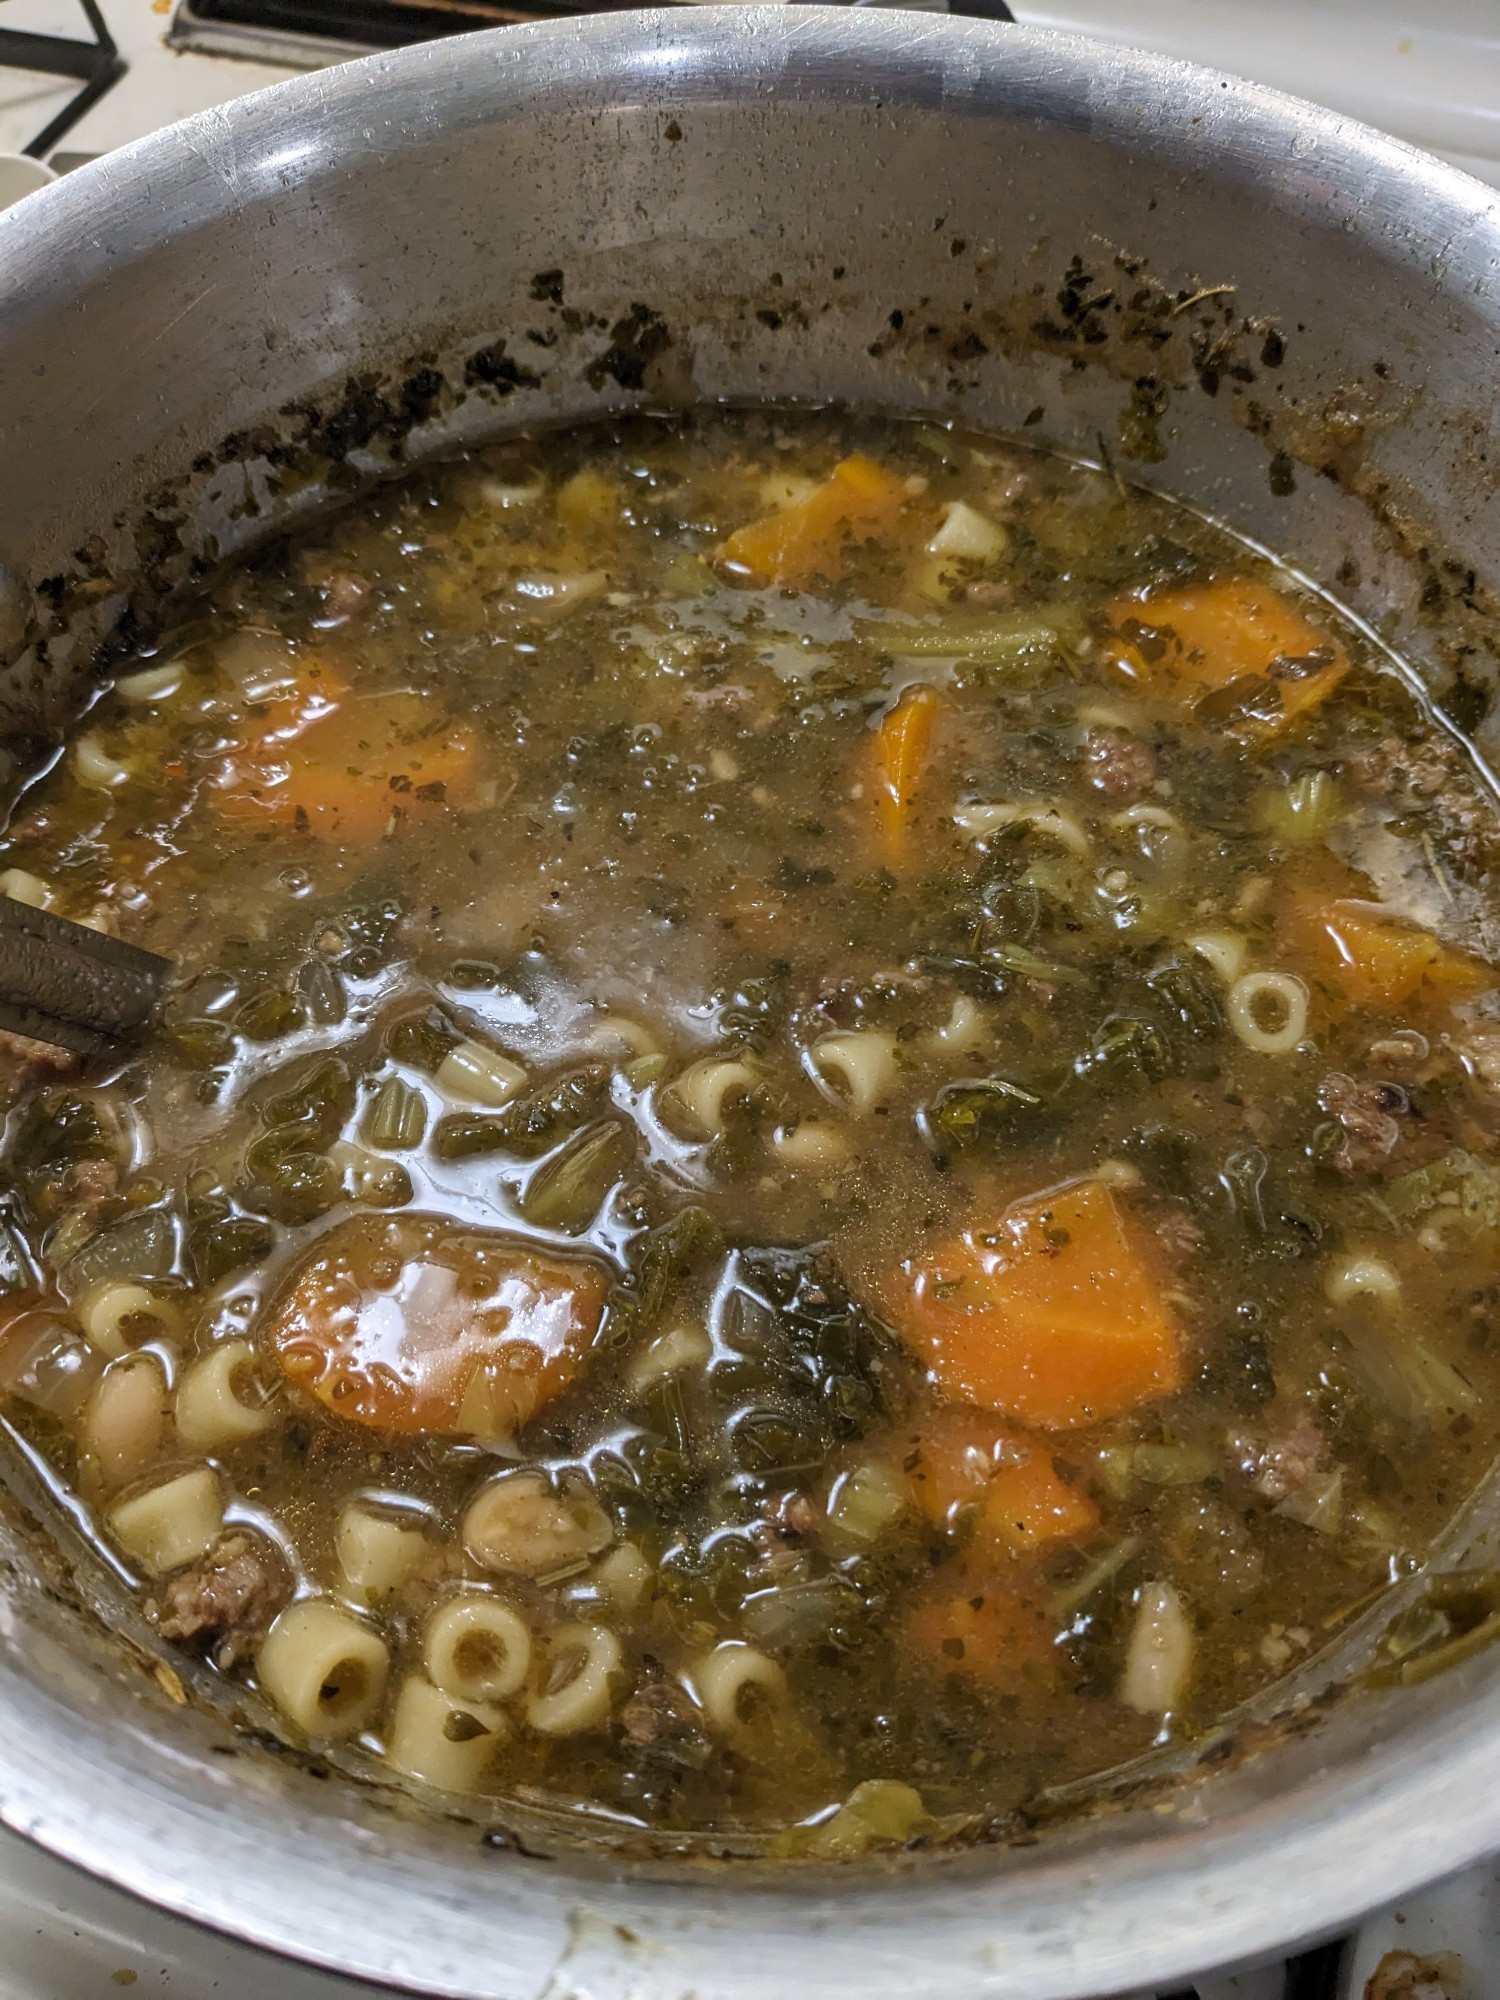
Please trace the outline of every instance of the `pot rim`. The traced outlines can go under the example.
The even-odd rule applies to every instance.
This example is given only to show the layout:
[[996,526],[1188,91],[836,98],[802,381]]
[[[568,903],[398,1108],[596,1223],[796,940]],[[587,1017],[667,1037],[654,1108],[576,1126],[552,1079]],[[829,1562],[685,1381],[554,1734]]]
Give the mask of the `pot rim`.
[[[690,1881],[670,1890],[639,1875],[543,1866],[508,1857],[515,1908],[504,1902],[494,1860],[481,1895],[471,1855],[450,1889],[432,1866],[419,1883],[399,1840],[352,1819],[318,1825],[299,1800],[223,1781],[196,1797],[203,1770],[186,1755],[168,1772],[159,1746],[118,1716],[77,1721],[0,1659],[0,1821],[68,1862],[177,1915],[332,1970],[478,2000],[561,1993],[694,1992],[714,2000],[792,1985],[808,1994],[1058,1996],[1111,1991],[1184,1977],[1320,1935],[1500,1846],[1500,1686],[1479,1661],[1374,1755],[1303,1773],[1271,1809],[1241,1811],[1222,1826],[1195,1827],[1190,1802],[1159,1836],[1080,1854],[1065,1845],[1018,1866],[850,1876],[846,1889]],[[135,252],[227,212],[251,192],[296,191],[365,139],[381,93],[409,92],[388,144],[417,148],[433,126],[486,124],[541,92],[558,104],[632,86],[647,94],[711,88],[728,70],[744,93],[764,84],[826,90],[878,77],[886,106],[982,103],[985,78],[1031,67],[1067,81],[1094,116],[1132,98],[1202,104],[1202,144],[1217,167],[1292,181],[1314,153],[1403,196],[1404,214],[1369,214],[1352,225],[1413,258],[1441,244],[1452,288],[1489,282],[1500,259],[1500,200],[1480,183],[1404,143],[1286,95],[1170,59],[1072,36],[955,18],[801,6],[791,10],[725,7],[604,15],[419,45],[288,81],[165,129],[71,175],[0,220],[0,333],[75,294]],[[498,1966],[494,1939],[503,1918],[511,1957]],[[1254,132],[1256,156],[1237,162],[1235,141]]]

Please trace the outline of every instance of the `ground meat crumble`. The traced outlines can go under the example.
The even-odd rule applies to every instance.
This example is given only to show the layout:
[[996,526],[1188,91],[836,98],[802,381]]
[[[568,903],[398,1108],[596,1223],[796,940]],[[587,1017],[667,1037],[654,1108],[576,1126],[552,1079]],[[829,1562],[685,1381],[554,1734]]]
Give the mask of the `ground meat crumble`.
[[200,1560],[162,1580],[146,1606],[163,1638],[189,1644],[208,1654],[220,1670],[229,1669],[254,1650],[291,1594],[291,1578],[280,1555],[262,1538],[243,1531],[225,1534]]

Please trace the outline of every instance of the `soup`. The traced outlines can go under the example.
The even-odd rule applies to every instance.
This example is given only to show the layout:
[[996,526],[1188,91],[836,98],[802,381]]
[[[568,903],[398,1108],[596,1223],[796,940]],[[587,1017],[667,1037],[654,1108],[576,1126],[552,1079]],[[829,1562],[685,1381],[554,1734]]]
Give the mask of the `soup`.
[[[1459,747],[1350,622],[1221,529],[1114,478],[1008,441],[887,419],[766,412],[649,419],[513,441],[395,483],[218,580],[105,693],[11,813],[0,889],[172,955],[178,970],[157,1027],[106,1063],[11,1040],[0,1384],[5,1425],[171,1643],[260,1690],[290,1741],[342,1745],[418,1785],[751,1851],[846,1855],[883,1843],[976,1837],[1149,1751],[1211,1733],[1418,1564],[1493,1458],[1500,1401],[1500,1305],[1488,1235],[1500,1215],[1492,799]],[[1466,1623],[1458,1602],[1392,1629],[1387,1665],[1418,1668]]]

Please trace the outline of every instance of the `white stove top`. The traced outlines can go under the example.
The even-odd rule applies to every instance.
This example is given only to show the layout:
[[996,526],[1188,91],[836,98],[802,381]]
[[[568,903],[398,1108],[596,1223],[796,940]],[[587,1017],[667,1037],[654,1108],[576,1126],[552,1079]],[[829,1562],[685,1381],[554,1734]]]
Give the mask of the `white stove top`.
[[[1027,24],[1089,33],[1209,64],[1331,105],[1438,153],[1500,188],[1500,0],[1059,0],[1013,0],[1013,11]],[[131,1991],[165,2000],[324,2000],[379,2000],[377,1989],[278,1962],[182,1924],[88,1880],[0,1830],[0,2000],[117,2000]],[[1288,1976],[1280,1966],[1199,1980],[1197,2000],[1500,2000],[1500,1863],[1474,1870],[1366,1923],[1347,1947],[1336,1975],[1314,1980],[1310,1965]],[[276,65],[169,51],[163,43],[169,0],[102,0],[107,20],[131,68],[124,79],[62,142],[69,152],[101,153],[197,110],[231,99],[292,73]],[[70,87],[0,69],[0,151],[20,150],[66,101]],[[83,29],[76,0],[4,0],[4,26],[70,35]]]

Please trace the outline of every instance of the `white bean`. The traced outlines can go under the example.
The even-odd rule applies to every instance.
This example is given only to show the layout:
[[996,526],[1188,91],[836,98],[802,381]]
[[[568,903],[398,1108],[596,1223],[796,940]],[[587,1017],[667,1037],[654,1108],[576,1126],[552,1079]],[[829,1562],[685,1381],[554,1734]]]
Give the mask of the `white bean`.
[[483,478],[479,484],[479,496],[486,506],[503,511],[509,511],[535,505],[544,496],[545,486],[540,480],[526,483],[509,482],[496,478]]
[[166,1374],[158,1357],[142,1353],[117,1360],[108,1365],[88,1401],[83,1414],[83,1441],[106,1487],[114,1487],[141,1471],[159,1451],[165,1427],[168,1398]]
[[1393,1299],[1399,1296],[1402,1288],[1399,1276],[1389,1263],[1374,1254],[1358,1253],[1350,1256],[1328,1273],[1325,1279],[1325,1294],[1332,1304],[1344,1304],[1359,1296]]
[[1169,1582],[1156,1581],[1145,1584],[1140,1592],[1137,1615],[1127,1647],[1125,1664],[1119,1692],[1124,1704],[1142,1714],[1167,1715],[1179,1707],[1191,1674],[1196,1637],[1178,1592]]
[[555,1492],[543,1474],[529,1470],[501,1474],[480,1490],[465,1512],[462,1528],[464,1545],[475,1561],[488,1570],[532,1576],[542,1575],[601,1553],[614,1538],[612,1525],[590,1493],[580,1490]]
[[1166,831],[1182,831],[1182,821],[1167,808],[1149,803],[1137,803],[1110,816],[1109,825],[1115,830],[1126,831],[1144,826]]
[[121,700],[132,705],[159,702],[169,699],[181,687],[185,669],[182,659],[176,659],[159,666],[145,669],[117,680],[114,691]]
[[815,1119],[803,1119],[795,1125],[781,1125],[771,1135],[770,1146],[778,1161],[794,1172],[829,1170],[841,1165],[850,1157],[849,1136],[834,1126]]

